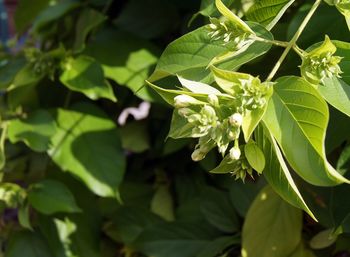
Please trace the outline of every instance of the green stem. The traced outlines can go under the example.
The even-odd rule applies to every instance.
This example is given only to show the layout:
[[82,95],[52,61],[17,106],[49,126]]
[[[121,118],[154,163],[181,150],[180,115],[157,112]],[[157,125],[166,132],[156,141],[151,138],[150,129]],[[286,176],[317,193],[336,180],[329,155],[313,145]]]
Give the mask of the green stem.
[[270,44],[282,47],[287,47],[289,42],[274,40],[270,40],[256,36],[252,37],[253,40],[254,38],[254,40]]
[[291,40],[279,59],[270,73],[266,81],[271,81],[279,69],[281,65],[291,49],[294,47],[298,39],[308,23],[311,18],[320,4],[321,4],[322,0],[316,0],[309,12],[306,16],[298,29]]

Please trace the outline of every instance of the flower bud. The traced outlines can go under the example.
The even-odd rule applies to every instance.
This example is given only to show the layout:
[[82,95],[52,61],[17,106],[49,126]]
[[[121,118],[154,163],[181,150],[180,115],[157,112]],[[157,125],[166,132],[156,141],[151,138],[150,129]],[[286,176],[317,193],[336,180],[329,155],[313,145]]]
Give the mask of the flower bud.
[[179,95],[174,98],[174,104],[176,108],[178,108],[187,107],[191,105],[201,103],[198,100],[190,96],[186,95]]
[[238,160],[240,158],[241,154],[241,152],[239,148],[237,147],[232,147],[229,152],[229,155],[232,160]]
[[243,116],[239,113],[236,113],[234,114],[229,117],[229,121],[230,125],[237,127],[240,127],[242,124],[243,120]]
[[199,161],[205,158],[206,153],[204,151],[203,153],[201,149],[197,149],[192,153],[191,157],[193,161]]
[[212,106],[217,107],[219,106],[219,101],[218,97],[214,94],[209,94],[208,97],[208,101]]
[[179,109],[178,110],[178,114],[183,117],[187,118],[189,116],[195,113],[194,111],[188,108],[181,108]]

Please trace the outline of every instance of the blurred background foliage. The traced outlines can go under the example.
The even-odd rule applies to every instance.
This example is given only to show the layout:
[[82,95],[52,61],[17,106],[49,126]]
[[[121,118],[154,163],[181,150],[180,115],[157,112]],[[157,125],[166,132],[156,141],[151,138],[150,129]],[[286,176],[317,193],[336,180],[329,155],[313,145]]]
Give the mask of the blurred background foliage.
[[[198,164],[191,161],[190,155],[195,143],[190,140],[166,139],[172,111],[144,82],[151,74],[162,52],[169,43],[193,29],[208,23],[208,17],[219,16],[212,0],[61,0],[23,0],[7,3],[9,24],[8,38],[3,38],[0,55],[0,110],[1,120],[0,161],[2,181],[0,187],[0,231],[1,257],[111,257],[116,256],[193,257],[240,256],[242,240],[242,226],[257,231],[257,237],[244,239],[247,247],[257,248],[274,246],[285,251],[281,253],[257,252],[250,256],[288,256],[293,257],[320,256],[350,257],[350,220],[349,187],[321,188],[308,185],[299,180],[304,195],[320,223],[315,223],[310,217],[279,199],[266,185],[263,176],[243,183],[225,175],[211,175],[206,172],[217,165],[219,158],[214,152]],[[333,39],[350,40],[350,34],[342,16],[333,8],[324,4],[313,18],[298,42],[303,48],[324,39],[325,33]],[[338,111],[331,110],[331,121],[328,129],[327,150],[334,165],[345,174],[349,168],[350,149],[348,145],[350,121]],[[313,2],[300,0],[294,3],[273,30],[276,39],[287,40],[292,37]],[[265,77],[281,53],[280,49],[274,48],[269,53],[242,67],[242,71]],[[254,0],[225,0],[225,4],[241,16],[254,4]],[[298,74],[299,58],[290,54],[279,75]],[[337,237],[329,237],[331,229],[342,227],[342,233]],[[261,200],[267,196],[271,198],[268,204]]]

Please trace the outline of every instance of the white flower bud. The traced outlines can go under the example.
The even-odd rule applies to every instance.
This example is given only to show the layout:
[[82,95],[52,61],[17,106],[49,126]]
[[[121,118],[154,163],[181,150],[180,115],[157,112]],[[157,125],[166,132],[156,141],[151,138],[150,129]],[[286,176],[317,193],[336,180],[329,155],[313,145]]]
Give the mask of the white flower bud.
[[236,113],[232,115],[229,118],[229,122],[232,126],[239,127],[242,125],[243,121],[243,117],[240,113]]
[[199,161],[205,158],[206,153],[202,152],[201,149],[197,149],[192,153],[191,157],[193,161]]
[[213,30],[216,30],[218,28],[217,25],[216,25],[212,23],[208,25],[210,26],[209,27]]
[[218,97],[214,94],[209,94],[208,97],[208,101],[211,105],[217,107],[215,106],[219,106],[219,101]]
[[237,147],[232,147],[229,152],[229,155],[232,160],[238,160],[240,158],[241,154],[241,152],[239,148]]
[[187,107],[193,104],[198,104],[199,102],[198,100],[190,96],[186,95],[179,95],[174,98],[174,103],[175,107],[179,108],[186,107]]
[[178,114],[183,117],[187,118],[189,116],[195,113],[194,111],[188,108],[181,108],[179,109],[178,110]]

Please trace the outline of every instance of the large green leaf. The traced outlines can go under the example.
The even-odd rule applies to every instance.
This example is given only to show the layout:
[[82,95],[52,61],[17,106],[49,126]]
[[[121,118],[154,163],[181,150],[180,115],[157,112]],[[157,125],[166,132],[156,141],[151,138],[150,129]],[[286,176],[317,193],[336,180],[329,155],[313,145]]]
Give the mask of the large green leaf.
[[43,180],[35,184],[31,185],[30,189],[28,193],[28,199],[30,203],[35,209],[44,214],[48,215],[59,212],[66,212],[70,213],[79,212],[80,210],[76,203],[73,195],[67,187],[62,183],[58,181],[52,180]]
[[89,104],[77,104],[71,110],[59,109],[56,112],[56,120],[58,127],[57,132],[52,139],[52,146],[49,150],[49,153],[56,164],[64,171],[68,171],[80,179],[96,194],[102,196],[115,196],[117,188],[121,181],[124,173],[125,163],[124,153],[122,151],[118,133],[116,126],[100,109],[93,105]]
[[329,117],[328,108],[326,103],[314,87],[301,78],[291,76],[289,77],[283,77],[277,80],[277,84],[274,87],[274,93],[269,102],[267,110],[263,120],[269,130],[280,146],[283,153],[291,166],[303,179],[312,184],[322,186],[330,186],[349,181],[337,172],[326,160],[324,143],[327,125]]
[[10,239],[9,243],[6,250],[6,257],[20,257],[24,256],[29,257],[54,257],[44,239],[38,234],[30,232],[26,232],[22,231],[23,232],[18,232],[13,235]]
[[342,80],[336,77],[331,77],[333,78],[327,78],[323,80],[323,85],[318,85],[318,90],[326,101],[334,107],[345,114],[349,116],[350,116],[350,86],[347,84]]
[[24,119],[16,119],[11,121],[8,128],[8,136],[11,142],[15,143],[19,141],[23,141],[26,145],[34,150],[39,152],[43,152],[47,150],[49,146],[50,138],[55,134],[56,130],[56,126],[55,122],[50,113],[44,110],[38,110],[31,113]]
[[[213,41],[208,34],[208,28],[206,25],[179,38],[168,45],[159,60],[155,70],[149,79],[152,82],[168,76],[177,74],[187,79],[209,83],[213,81],[210,71],[211,70],[205,69],[214,57],[229,52],[229,45],[224,46],[221,42]],[[261,55],[265,53],[270,49],[271,45],[266,43],[258,42],[254,42],[247,50],[237,55],[233,58],[224,61],[217,66],[222,69],[233,70]],[[273,38],[271,34],[259,24],[253,23],[249,23],[250,26],[258,36],[272,40]]]
[[87,56],[80,56],[75,59],[69,59],[65,65],[64,70],[60,77],[60,81],[71,90],[80,92],[84,94],[88,97],[93,100],[100,98],[106,98],[111,100],[116,101],[111,85],[106,81],[104,77],[104,73],[101,65],[92,58]]
[[263,25],[269,30],[271,30],[279,20],[287,9],[292,5],[295,0],[259,0],[254,3],[248,10],[246,14],[247,19],[251,21],[258,22]]
[[293,179],[281,152],[275,140],[267,129],[260,125],[256,131],[256,138],[258,145],[262,148],[265,155],[266,164],[263,172],[264,176],[272,188],[286,201],[296,207],[302,209],[308,213],[312,218],[316,220],[314,215],[306,204]]
[[292,253],[296,248],[301,240],[302,220],[302,215],[301,211],[295,208],[284,201],[269,187],[265,187],[255,199],[247,214],[243,227],[242,238],[242,257],[285,257]]

